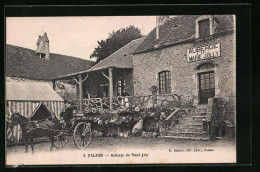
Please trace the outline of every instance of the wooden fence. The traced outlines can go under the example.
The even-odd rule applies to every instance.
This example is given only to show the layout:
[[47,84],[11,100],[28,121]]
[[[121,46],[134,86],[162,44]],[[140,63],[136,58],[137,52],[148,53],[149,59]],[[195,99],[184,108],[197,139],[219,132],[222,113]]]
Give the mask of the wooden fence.
[[[176,94],[166,94],[162,95],[156,95],[156,98],[152,95],[141,95],[127,96],[123,96],[113,97],[113,110],[117,110],[121,108],[132,107],[138,107],[141,109],[145,109],[150,107],[157,106],[168,108],[177,107],[183,107],[185,103],[186,105],[187,103],[181,97]],[[83,112],[80,113],[87,113],[94,109],[94,110],[98,110],[109,109],[110,102],[110,98],[93,98],[89,99],[82,99],[82,108]],[[73,105],[77,107],[77,110],[81,109],[80,108],[80,104],[78,99],[72,101]]]

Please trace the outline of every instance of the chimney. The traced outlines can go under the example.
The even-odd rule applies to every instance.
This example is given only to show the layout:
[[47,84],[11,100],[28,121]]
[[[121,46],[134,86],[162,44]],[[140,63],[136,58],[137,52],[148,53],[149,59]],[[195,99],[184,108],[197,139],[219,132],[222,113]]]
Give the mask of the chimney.
[[43,58],[49,59],[49,40],[47,36],[47,35],[46,31],[42,37],[40,34],[38,40],[36,44],[37,45],[36,54],[38,57]]
[[160,25],[162,25],[166,22],[169,17],[170,16],[167,15],[163,16],[156,16],[156,39],[159,39],[159,31]]

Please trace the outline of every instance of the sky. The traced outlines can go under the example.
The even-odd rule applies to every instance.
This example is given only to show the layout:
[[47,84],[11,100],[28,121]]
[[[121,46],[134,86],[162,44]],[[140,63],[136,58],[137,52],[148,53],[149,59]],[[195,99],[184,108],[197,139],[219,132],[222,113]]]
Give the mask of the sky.
[[8,17],[6,20],[6,43],[31,49],[36,50],[36,43],[39,35],[41,35],[46,32],[50,41],[50,53],[54,53],[78,57],[83,59],[90,60],[90,55],[94,50],[97,45],[97,41],[101,40],[106,39],[111,32],[123,28],[133,25],[141,30],[142,35],[147,35],[156,25],[156,16],[99,16],[97,17]]

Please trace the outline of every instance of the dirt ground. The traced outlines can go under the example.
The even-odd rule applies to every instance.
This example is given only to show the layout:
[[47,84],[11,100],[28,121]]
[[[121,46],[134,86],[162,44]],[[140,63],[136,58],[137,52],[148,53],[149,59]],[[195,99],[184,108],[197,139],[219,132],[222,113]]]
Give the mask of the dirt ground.
[[179,140],[160,138],[150,138],[130,137],[126,138],[118,137],[93,137],[90,144],[85,150],[78,150],[75,146],[72,137],[64,148],[60,149],[49,150],[50,146],[50,142],[39,143],[34,145],[35,153],[31,154],[31,149],[29,145],[29,154],[24,153],[25,149],[24,146],[15,146],[6,148],[6,161],[7,165],[30,164],[98,164],[111,164],[134,163],[198,163],[202,161],[207,163],[216,162],[236,162],[236,145],[234,139],[228,140],[203,141],[183,140]]

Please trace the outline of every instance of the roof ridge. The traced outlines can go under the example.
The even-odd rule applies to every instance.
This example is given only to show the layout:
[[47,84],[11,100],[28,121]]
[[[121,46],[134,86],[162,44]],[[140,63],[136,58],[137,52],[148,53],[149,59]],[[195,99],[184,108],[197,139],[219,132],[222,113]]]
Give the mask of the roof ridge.
[[49,54],[57,55],[66,56],[67,57],[74,58],[86,61],[93,62],[94,64],[94,61],[90,60],[88,60],[78,57],[67,55],[55,53],[51,53]]
[[[106,58],[102,60],[98,63],[93,66],[89,69],[87,70],[90,70],[95,67],[96,67],[96,65],[103,63],[106,59],[106,62],[108,58],[111,58],[111,56],[120,50],[125,47],[132,42],[134,42],[143,38],[144,40],[146,36],[145,36],[132,40],[128,43],[114,52],[108,56]],[[131,54],[133,54],[132,52]]]
[[[78,59],[86,61],[93,62],[93,63],[95,62],[91,60],[81,59],[83,58],[73,56],[61,54],[55,53],[50,53],[51,56],[51,54],[55,55],[59,55],[69,57]],[[10,44],[6,44],[6,46],[11,46],[24,49],[36,52],[36,51],[32,49],[19,46]]]
[[[141,37],[130,41],[129,43],[134,41],[138,41],[138,40],[143,39],[148,36],[146,35]],[[126,43],[126,45],[127,45],[127,44]]]
[[111,56],[120,50],[124,47],[125,47],[129,44],[138,40],[142,38],[146,38],[145,37],[141,37],[136,39],[130,41],[130,42],[126,44],[122,47],[117,50],[106,58],[104,60]]

